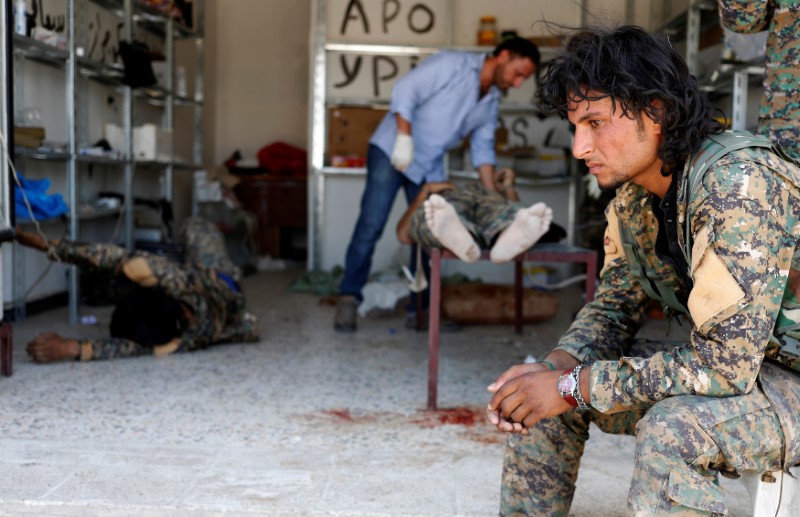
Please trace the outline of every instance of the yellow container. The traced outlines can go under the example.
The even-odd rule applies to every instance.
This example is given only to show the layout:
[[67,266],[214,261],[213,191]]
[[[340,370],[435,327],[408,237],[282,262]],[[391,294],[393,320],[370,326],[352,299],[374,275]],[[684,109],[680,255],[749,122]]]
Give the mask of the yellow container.
[[477,38],[477,44],[483,46],[495,46],[497,43],[497,36],[498,36],[496,20],[495,16],[484,16],[480,18],[480,23]]

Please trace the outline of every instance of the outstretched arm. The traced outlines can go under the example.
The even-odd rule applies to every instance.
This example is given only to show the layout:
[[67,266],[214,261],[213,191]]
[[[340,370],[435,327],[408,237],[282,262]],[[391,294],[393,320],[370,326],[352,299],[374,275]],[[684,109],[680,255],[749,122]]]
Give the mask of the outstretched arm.
[[19,225],[15,229],[15,240],[21,245],[43,251],[47,251],[48,247],[48,242],[39,234],[23,230]]
[[65,338],[54,332],[44,332],[35,336],[33,340],[29,342],[26,348],[28,355],[34,362],[41,363],[48,363],[69,360],[74,360],[78,358],[80,354],[80,345],[78,340]]
[[[37,363],[49,363],[61,361],[71,361],[79,359],[83,361],[152,354],[160,355],[159,350],[170,348],[165,345],[161,347],[146,347],[128,339],[111,337],[83,340],[63,337],[55,332],[44,332],[37,335],[28,343],[26,350],[31,360]],[[167,353],[171,353],[175,349],[170,349]]]
[[426,183],[422,185],[419,192],[402,216],[396,228],[396,234],[399,241],[404,244],[412,244],[413,242],[410,237],[409,232],[411,218],[416,210],[422,205],[429,195],[456,188],[453,184],[448,182],[435,182],[433,183]]

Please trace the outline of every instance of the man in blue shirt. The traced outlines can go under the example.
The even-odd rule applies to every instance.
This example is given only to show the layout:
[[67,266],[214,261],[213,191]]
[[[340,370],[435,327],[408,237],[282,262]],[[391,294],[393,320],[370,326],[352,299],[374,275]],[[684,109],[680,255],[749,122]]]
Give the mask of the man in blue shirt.
[[[491,54],[477,54],[459,51],[442,51],[428,58],[398,80],[393,90],[389,112],[371,138],[367,156],[367,182],[362,197],[360,214],[347,251],[334,327],[337,331],[352,332],[356,330],[356,308],[362,300],[362,290],[368,279],[374,248],[383,231],[398,190],[402,188],[408,204],[414,200],[422,184],[429,181],[440,182],[445,180],[444,154],[469,136],[472,161],[480,176],[481,183],[486,190],[495,191],[493,178],[495,166],[494,139],[501,95],[509,88],[517,88],[537,70],[540,58],[537,46],[527,39],[514,38],[503,41]],[[412,267],[416,255],[412,249]],[[411,308],[416,307],[412,296]]]

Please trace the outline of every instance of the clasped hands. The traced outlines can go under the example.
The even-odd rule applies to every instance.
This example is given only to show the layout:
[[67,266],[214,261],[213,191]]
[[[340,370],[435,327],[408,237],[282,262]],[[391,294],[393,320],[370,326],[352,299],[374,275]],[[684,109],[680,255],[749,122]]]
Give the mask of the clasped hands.
[[499,376],[496,381],[486,388],[494,394],[487,408],[487,416],[490,422],[502,432],[528,434],[527,429],[543,419],[562,414],[573,408],[558,394],[557,383],[561,372],[549,370],[543,363],[526,364],[515,365]]

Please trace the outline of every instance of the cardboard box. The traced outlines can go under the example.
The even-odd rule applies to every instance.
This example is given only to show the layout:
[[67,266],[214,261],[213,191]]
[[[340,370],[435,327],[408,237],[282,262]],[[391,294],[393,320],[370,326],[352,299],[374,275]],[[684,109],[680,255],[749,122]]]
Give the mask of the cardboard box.
[[18,146],[37,149],[42,146],[45,138],[45,129],[42,127],[30,127],[14,126],[14,144]]
[[386,114],[388,110],[365,107],[343,107],[333,106],[328,109],[328,131],[327,162],[331,164],[333,156],[366,156],[369,140],[377,127]]

